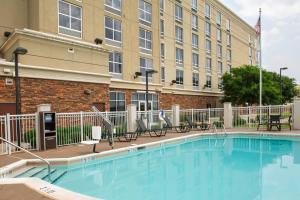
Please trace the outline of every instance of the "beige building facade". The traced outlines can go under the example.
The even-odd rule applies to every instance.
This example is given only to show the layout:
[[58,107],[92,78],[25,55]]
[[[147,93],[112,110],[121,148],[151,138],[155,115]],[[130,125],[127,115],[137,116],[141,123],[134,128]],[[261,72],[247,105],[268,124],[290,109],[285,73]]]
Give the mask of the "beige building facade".
[[149,79],[150,98],[149,109],[169,109],[172,104],[179,104],[184,108],[193,108],[216,107],[222,94],[221,87],[221,76],[232,68],[247,64],[256,64],[256,51],[255,30],[235,14],[218,1],[190,0],[2,0],[0,8],[0,87],[2,91],[0,95],[0,103],[14,103],[14,58],[13,51],[18,47],[25,47],[29,53],[20,57],[21,96],[23,112],[30,112],[34,110],[36,105],[42,103],[51,103],[56,111],[71,111],[86,110],[94,104],[102,110],[125,110],[125,105],[135,103],[140,111],[145,109],[145,70],[157,70]]

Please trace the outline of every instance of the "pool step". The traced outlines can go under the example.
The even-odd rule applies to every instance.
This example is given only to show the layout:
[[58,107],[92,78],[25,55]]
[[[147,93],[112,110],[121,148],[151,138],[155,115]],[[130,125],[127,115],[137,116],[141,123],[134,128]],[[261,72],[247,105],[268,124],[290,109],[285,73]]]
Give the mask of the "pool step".
[[[45,179],[48,177],[48,168],[44,168],[43,170],[31,177],[36,177],[44,180]],[[57,169],[51,169],[50,174],[52,175],[56,170]]]
[[[67,171],[65,170],[58,170],[52,174],[51,175],[51,181],[52,179],[51,183],[54,183],[67,173]],[[42,180],[47,180],[47,177],[44,179]]]
[[44,170],[45,169],[37,167],[33,167],[21,173],[14,177],[17,178],[28,177],[32,177],[38,173]]

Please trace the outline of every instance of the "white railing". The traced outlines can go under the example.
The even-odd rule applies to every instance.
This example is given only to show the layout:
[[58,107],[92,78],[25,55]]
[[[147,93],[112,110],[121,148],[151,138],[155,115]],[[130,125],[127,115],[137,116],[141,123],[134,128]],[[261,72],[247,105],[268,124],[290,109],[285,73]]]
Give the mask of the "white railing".
[[[0,137],[3,138],[7,139],[7,127],[6,116],[0,116]],[[2,154],[6,154],[8,149],[7,144],[2,141],[0,141],[0,155]]]

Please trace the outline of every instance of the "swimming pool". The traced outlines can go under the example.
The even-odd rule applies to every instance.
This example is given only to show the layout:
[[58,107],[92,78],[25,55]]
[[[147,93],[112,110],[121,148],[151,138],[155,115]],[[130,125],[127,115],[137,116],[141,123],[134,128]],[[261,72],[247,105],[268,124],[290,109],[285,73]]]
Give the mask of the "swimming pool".
[[145,149],[127,153],[124,155],[114,156],[57,168],[68,171],[53,184],[73,191],[102,199],[113,200],[141,200],[169,200],[173,199],[188,200],[199,199],[208,200],[279,200],[298,199],[300,195],[300,140],[295,138],[272,138],[264,136],[243,136],[233,135],[229,136],[209,136],[180,141],[172,144],[166,144],[159,147]]

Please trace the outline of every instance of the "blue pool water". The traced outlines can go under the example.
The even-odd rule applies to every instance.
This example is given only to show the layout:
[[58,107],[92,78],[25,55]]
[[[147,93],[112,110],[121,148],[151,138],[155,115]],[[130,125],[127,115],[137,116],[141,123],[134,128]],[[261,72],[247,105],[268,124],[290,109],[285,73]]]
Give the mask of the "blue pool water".
[[147,149],[131,152],[125,155],[99,159],[67,167],[67,173],[57,180],[54,184],[70,190],[91,196],[109,200],[217,200],[290,200],[300,199],[300,140],[284,138],[277,139],[260,136],[253,137],[235,136],[219,136],[194,139],[190,141],[182,141],[157,148]]

